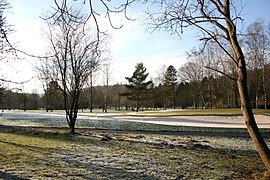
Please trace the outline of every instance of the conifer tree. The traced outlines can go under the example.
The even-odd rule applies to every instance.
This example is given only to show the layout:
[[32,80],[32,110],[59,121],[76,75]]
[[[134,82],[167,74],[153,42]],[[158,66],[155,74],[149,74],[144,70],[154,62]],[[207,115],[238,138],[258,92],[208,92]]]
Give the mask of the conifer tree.
[[124,79],[128,80],[128,84],[126,85],[127,91],[122,95],[127,96],[128,99],[134,101],[136,109],[137,113],[143,101],[147,99],[152,96],[149,96],[150,91],[153,87],[153,83],[151,80],[147,81],[146,80],[149,74],[150,73],[146,73],[146,69],[143,64],[144,63],[138,63],[135,68],[136,68],[131,77],[127,77]]
[[175,94],[175,90],[177,82],[177,70],[173,67],[175,66],[170,65],[167,69],[165,74],[164,83],[164,87],[163,91],[167,98],[168,97],[170,98],[168,99],[172,99],[168,101],[170,102],[171,100],[171,104],[174,109],[175,109],[176,105]]

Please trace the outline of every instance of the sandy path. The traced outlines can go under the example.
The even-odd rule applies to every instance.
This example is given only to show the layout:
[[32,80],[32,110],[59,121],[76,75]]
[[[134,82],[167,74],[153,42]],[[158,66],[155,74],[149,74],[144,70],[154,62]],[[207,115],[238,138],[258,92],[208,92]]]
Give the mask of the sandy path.
[[[167,125],[186,126],[208,127],[213,127],[234,128],[246,128],[243,116],[176,116],[174,117],[122,117],[117,117],[117,119],[119,119],[127,121],[139,122],[150,123]],[[256,121],[260,129],[261,128],[270,128],[270,116],[262,115],[255,115]]]

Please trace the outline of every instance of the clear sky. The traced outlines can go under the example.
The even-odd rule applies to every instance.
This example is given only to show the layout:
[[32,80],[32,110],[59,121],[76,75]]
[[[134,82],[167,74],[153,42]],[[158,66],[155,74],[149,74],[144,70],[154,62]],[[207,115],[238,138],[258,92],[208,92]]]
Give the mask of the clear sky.
[[[131,76],[135,69],[135,65],[139,62],[143,62],[148,71],[153,79],[156,75],[156,71],[164,65],[173,65],[177,70],[186,60],[186,52],[200,44],[196,39],[198,38],[196,34],[188,32],[184,33],[181,39],[179,37],[170,35],[168,32],[158,31],[151,33],[145,29],[148,29],[142,22],[144,14],[141,11],[143,4],[137,4],[130,7],[129,12],[130,17],[138,19],[135,21],[129,21],[122,17],[117,16],[113,19],[116,25],[123,25],[123,28],[116,30],[111,29],[104,19],[100,21],[103,28],[109,31],[112,37],[111,48],[112,62],[112,73],[111,84],[117,83],[126,83],[125,76]],[[44,23],[40,16],[53,5],[54,0],[9,0],[13,7],[7,14],[8,23],[13,25],[15,32],[10,37],[12,42],[20,49],[34,55],[43,55],[46,50],[46,43],[42,30]],[[36,77],[33,67],[39,60],[18,54],[23,58],[18,60],[9,60],[9,62],[1,62],[0,74],[4,74],[4,77],[16,81],[23,81],[31,79],[31,81],[23,86],[28,93],[35,89],[41,92],[41,85]],[[244,19],[243,27],[245,27],[252,22],[259,18],[265,19],[266,22],[270,22],[269,12],[270,6],[270,0],[242,0],[243,8],[242,16]]]

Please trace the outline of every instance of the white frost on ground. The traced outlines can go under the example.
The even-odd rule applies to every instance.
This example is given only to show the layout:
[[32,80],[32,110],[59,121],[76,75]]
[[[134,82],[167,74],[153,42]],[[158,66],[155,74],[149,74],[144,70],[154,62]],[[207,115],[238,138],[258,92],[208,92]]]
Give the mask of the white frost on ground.
[[[182,126],[208,127],[232,128],[246,128],[245,123],[244,117],[239,115],[240,116],[224,115],[204,115],[206,116],[199,115],[183,116],[161,117],[148,117],[128,116],[123,116],[118,114],[110,113],[103,114],[97,113],[78,113],[78,119],[103,120],[115,120],[135,122],[148,123],[167,125]],[[30,119],[46,118],[50,119],[55,118],[60,119],[65,122],[65,113],[61,112],[23,112],[9,111],[1,112],[2,118],[9,118],[9,116],[21,117],[23,119],[19,122],[22,124],[22,120],[32,118]],[[270,128],[270,116],[266,115],[254,115],[259,128]],[[1,119],[2,123],[6,120]],[[39,123],[36,120],[35,123]]]

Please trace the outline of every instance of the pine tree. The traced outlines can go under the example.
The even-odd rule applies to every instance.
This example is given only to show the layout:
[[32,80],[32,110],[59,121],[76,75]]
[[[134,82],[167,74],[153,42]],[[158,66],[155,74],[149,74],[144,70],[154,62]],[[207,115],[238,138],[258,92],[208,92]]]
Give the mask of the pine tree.
[[164,90],[163,90],[165,95],[170,99],[172,99],[168,101],[171,102],[172,107],[175,109],[176,105],[175,90],[177,82],[177,72],[175,68],[173,67],[175,66],[170,65],[167,69],[166,74],[165,72],[164,85]]
[[142,102],[151,96],[149,96],[150,91],[153,87],[153,83],[150,79],[150,81],[146,81],[147,77],[148,77],[149,73],[146,73],[146,69],[143,65],[143,63],[138,63],[135,68],[136,68],[131,77],[127,77],[124,79],[128,80],[128,84],[126,85],[127,91],[122,95],[127,96],[128,99],[134,101],[135,103],[136,111],[138,112]]

